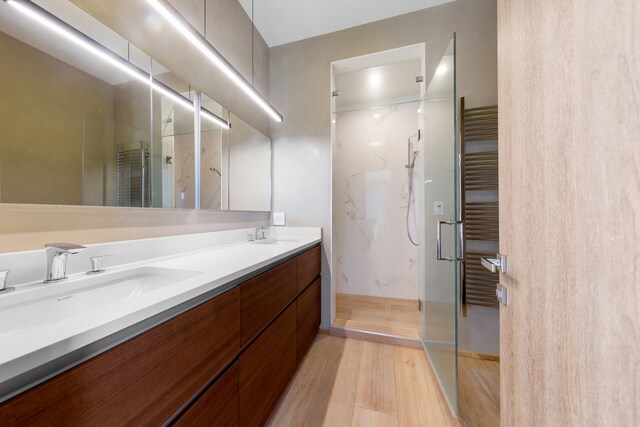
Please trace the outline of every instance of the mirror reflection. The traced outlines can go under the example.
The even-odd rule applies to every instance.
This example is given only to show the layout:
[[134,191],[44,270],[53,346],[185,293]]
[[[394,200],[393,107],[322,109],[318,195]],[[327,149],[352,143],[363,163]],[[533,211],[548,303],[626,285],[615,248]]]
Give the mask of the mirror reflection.
[[[229,209],[227,192],[229,171],[229,140],[230,132],[235,132],[234,128],[230,130],[210,121],[203,120],[201,128],[201,201],[201,209]],[[229,112],[208,96],[202,94],[201,101],[202,107],[229,121]]]
[[233,210],[266,211],[271,210],[271,140],[233,114],[230,114],[230,121],[232,128],[230,139],[229,170],[229,208]]
[[[271,142],[210,98],[202,94],[114,32],[69,2],[47,2],[41,12],[78,30],[80,38],[91,43],[98,42],[109,58],[105,58],[31,20],[4,2],[0,2],[0,113],[6,124],[0,128],[0,203],[13,203],[194,209],[198,194],[201,209],[269,210],[271,194]],[[200,149],[196,154],[196,145],[193,100],[201,95],[202,111]],[[238,127],[232,131],[227,128],[231,117]]]

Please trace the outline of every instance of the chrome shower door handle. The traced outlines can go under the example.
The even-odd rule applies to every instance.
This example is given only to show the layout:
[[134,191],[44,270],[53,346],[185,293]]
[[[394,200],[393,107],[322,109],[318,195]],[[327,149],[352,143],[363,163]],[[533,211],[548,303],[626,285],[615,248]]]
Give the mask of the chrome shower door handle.
[[[458,261],[464,261],[464,224],[462,221],[448,220],[446,221],[437,221],[436,236],[436,259],[440,261],[447,261],[451,262]],[[462,253],[462,257],[446,257],[442,257],[442,240],[441,238],[442,234],[441,229],[443,224],[450,225],[454,225],[458,226],[458,236],[460,243],[460,250]]]

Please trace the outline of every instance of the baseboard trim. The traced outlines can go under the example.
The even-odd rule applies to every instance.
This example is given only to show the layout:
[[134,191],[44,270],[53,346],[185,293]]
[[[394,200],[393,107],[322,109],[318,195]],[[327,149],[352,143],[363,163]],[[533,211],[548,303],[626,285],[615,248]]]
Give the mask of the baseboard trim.
[[463,351],[459,350],[458,352],[458,356],[463,357],[474,359],[485,360],[487,361],[500,362],[500,356],[486,354],[473,352]]
[[419,340],[406,337],[403,337],[375,332],[366,331],[332,326],[330,331],[330,335],[345,338],[357,339],[367,341],[413,348],[421,349],[422,345]]
[[331,333],[330,329],[320,328],[318,330],[318,334],[327,335],[331,335]]

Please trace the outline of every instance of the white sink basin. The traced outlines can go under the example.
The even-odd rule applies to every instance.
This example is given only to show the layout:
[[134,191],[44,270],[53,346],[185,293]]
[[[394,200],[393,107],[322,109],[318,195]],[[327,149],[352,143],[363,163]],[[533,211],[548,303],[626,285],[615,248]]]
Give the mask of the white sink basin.
[[63,282],[50,284],[27,291],[32,295],[40,295],[26,299],[18,291],[11,295],[7,294],[7,299],[0,298],[0,337],[28,329],[61,321],[96,310],[111,304],[137,298],[148,293],[202,274],[201,272],[159,267],[140,267],[123,271],[76,278]]
[[251,242],[252,244],[265,245],[282,245],[280,246],[294,245],[298,244],[301,240],[282,238],[270,238],[268,239],[258,240]]

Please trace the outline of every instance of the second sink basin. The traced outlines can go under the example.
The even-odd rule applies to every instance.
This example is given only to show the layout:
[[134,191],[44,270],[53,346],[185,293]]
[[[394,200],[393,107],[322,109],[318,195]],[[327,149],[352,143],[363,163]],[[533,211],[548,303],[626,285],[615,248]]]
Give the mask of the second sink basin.
[[27,329],[54,323],[87,313],[116,302],[133,299],[150,292],[185,280],[203,273],[195,271],[175,269],[160,267],[140,267],[128,270],[80,278],[54,284],[50,284],[43,288],[27,291],[32,293],[37,292],[46,295],[26,300],[23,297],[12,303],[21,293],[16,292],[4,300],[0,299],[0,337],[6,335]]
[[269,239],[257,240],[250,243],[264,245],[280,245],[284,246],[289,245],[294,245],[300,242],[300,240],[283,238],[267,238]]

